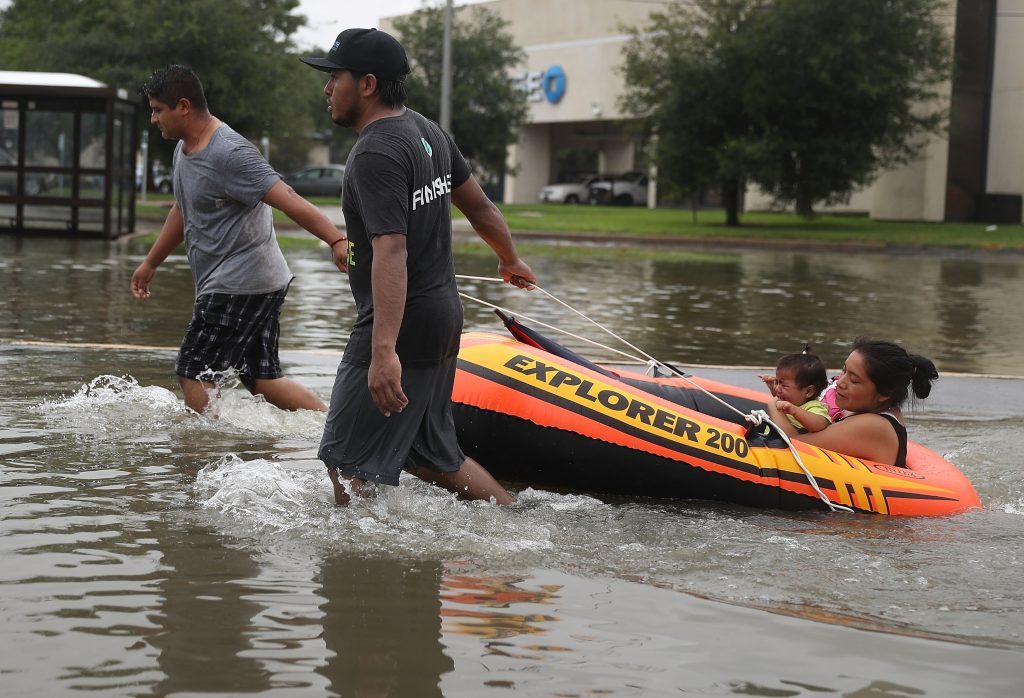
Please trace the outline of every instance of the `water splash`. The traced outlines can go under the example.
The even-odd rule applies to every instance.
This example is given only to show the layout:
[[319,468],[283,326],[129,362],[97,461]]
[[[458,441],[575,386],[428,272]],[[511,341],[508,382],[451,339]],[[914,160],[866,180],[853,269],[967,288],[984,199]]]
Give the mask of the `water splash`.
[[240,524],[242,533],[258,532],[273,537],[302,528],[304,538],[317,540],[330,547],[373,553],[387,552],[431,558],[484,558],[494,561],[519,561],[557,553],[558,538],[565,536],[565,527],[552,521],[568,517],[594,515],[608,507],[600,501],[580,495],[561,495],[533,490],[520,492],[516,506],[502,508],[487,502],[460,500],[453,494],[403,473],[398,487],[380,486],[371,497],[356,497],[348,507],[336,507],[326,473],[318,463],[312,470],[262,459],[244,460],[230,453],[200,470],[193,489],[203,508],[228,515],[217,525],[231,529]]
[[72,396],[43,402],[34,409],[39,412],[69,428],[102,433],[133,431],[147,431],[164,427],[169,423],[181,421],[191,412],[170,390],[157,386],[141,386],[133,376],[100,375],[83,385]]
[[211,392],[211,398],[203,418],[218,421],[220,429],[238,432],[254,433],[271,437],[296,437],[318,442],[323,432],[325,413],[311,410],[284,411],[269,403],[260,395],[252,395],[243,390],[218,388]]
[[283,411],[270,404],[262,397],[237,388],[237,382],[222,379],[210,392],[209,406],[202,416],[197,415],[172,391],[159,386],[143,386],[131,375],[116,376],[105,374],[94,378],[70,396],[42,402],[34,409],[67,430],[99,435],[151,433],[171,429],[176,431],[198,429],[226,433],[258,434],[272,438],[289,437],[318,442],[323,430],[324,413],[309,410]]
[[288,530],[304,523],[302,517],[294,516],[307,508],[314,494],[308,484],[276,463],[263,459],[246,462],[234,454],[227,454],[219,460],[206,466],[199,471],[194,488],[200,496],[207,496],[202,506],[240,517],[246,517],[281,530]]

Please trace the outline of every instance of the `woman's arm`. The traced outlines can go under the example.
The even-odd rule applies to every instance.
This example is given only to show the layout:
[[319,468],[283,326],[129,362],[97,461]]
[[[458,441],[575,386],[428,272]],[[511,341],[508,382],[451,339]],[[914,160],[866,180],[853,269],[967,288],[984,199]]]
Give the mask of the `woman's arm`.
[[890,464],[895,464],[899,441],[895,431],[890,423],[882,416],[870,413],[852,415],[816,433],[797,434],[795,438],[806,443],[855,457]]

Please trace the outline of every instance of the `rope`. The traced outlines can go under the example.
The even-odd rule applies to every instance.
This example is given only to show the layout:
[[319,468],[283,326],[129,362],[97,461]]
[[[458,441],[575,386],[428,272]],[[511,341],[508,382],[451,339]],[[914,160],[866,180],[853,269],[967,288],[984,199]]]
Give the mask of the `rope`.
[[804,463],[788,434],[771,420],[766,411],[762,410],[754,410],[746,417],[755,427],[765,424],[770,425],[782,438],[789,448],[797,464],[804,473],[810,485],[831,511],[842,511],[853,514],[853,509],[840,504],[833,503],[821,489],[816,480]]
[[[731,405],[693,381],[670,365],[664,364],[615,333],[534,283],[534,288],[623,343],[647,359],[647,373],[651,376],[656,365],[662,367],[734,412],[755,427],[767,424],[784,440],[798,465],[805,475],[812,488],[832,512],[841,511],[853,513],[853,509],[840,504],[833,503],[821,489],[813,475],[806,466],[788,434],[770,419],[765,410],[754,410],[748,415]],[[642,360],[623,352],[511,310],[468,295],[460,291],[461,296],[478,303],[521,317],[534,323],[637,361]],[[459,279],[504,283],[502,278],[461,275],[455,275]]]
[[[553,330],[581,340],[640,362],[649,361],[665,369],[688,384],[735,413],[739,417],[746,419],[747,415],[738,409],[707,390],[673,367],[657,360],[652,356],[632,344],[614,332],[535,284],[534,288],[621,342],[641,355],[644,359],[639,359],[624,352],[611,348],[589,339],[579,336],[557,327],[552,326],[518,313],[469,296],[460,292],[463,297],[515,315],[519,316]],[[491,277],[468,276],[456,275],[456,278],[504,283],[503,279]]]
[[554,326],[516,311],[474,297],[460,291],[459,295],[467,299],[481,304],[519,317],[541,326],[566,335],[598,347],[607,351],[618,354],[637,362],[643,362],[643,359],[600,343],[594,340],[584,337]]

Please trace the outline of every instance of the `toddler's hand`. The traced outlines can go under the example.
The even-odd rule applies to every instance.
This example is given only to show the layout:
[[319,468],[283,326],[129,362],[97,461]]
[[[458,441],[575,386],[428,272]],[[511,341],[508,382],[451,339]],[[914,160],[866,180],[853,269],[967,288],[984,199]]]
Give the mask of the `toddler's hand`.
[[783,400],[776,400],[776,406],[779,410],[781,412],[788,415],[792,415],[796,412],[796,407],[791,402]]

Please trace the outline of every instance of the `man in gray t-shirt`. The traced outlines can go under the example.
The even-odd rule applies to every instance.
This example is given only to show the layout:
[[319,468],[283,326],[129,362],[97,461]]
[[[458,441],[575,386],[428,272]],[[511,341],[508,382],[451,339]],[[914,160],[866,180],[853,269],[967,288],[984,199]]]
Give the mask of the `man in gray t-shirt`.
[[136,298],[145,299],[150,296],[149,285],[162,261],[183,241],[195,282],[196,301],[175,368],[187,405],[198,413],[206,409],[218,374],[235,369],[248,389],[280,408],[326,410],[324,403],[308,389],[282,376],[278,355],[279,315],[292,276],[276,240],[270,205],[283,211],[292,220],[330,246],[334,262],[341,271],[347,271],[347,238],[315,207],[296,194],[268,164],[253,145],[209,112],[201,83],[195,73],[183,66],[173,65],[155,72],[143,89],[151,109],[151,121],[166,139],[180,139],[174,154],[174,181],[175,201],[152,248],[132,276],[131,289]]

